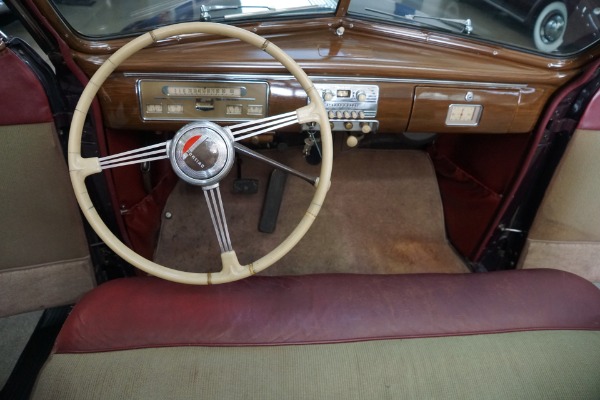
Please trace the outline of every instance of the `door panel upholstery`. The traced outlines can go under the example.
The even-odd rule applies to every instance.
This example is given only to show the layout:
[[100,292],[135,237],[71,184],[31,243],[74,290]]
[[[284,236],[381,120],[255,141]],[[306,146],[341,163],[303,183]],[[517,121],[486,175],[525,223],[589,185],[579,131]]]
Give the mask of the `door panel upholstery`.
[[0,155],[0,222],[3,228],[0,234],[0,317],[28,311],[73,303],[83,294],[95,286],[92,266],[82,223],[69,181],[67,167],[59,143],[50,105],[44,88],[36,76],[15,51],[7,47],[0,49],[0,69],[9,79],[0,79],[0,92],[4,94],[0,99]]
[[594,282],[600,282],[600,266],[597,261],[600,257],[600,209],[597,202],[600,197],[600,176],[597,172],[598,154],[600,154],[600,91],[590,103],[562,158],[538,211],[521,257],[520,267],[525,268],[541,268],[550,267],[574,272]]

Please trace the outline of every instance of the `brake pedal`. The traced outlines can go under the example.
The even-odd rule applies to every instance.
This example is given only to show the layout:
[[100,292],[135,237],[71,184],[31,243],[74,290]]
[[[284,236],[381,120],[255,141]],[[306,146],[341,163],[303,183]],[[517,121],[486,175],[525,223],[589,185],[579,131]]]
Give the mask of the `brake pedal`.
[[236,156],[237,170],[237,177],[233,183],[233,193],[238,194],[257,194],[259,187],[259,181],[256,179],[242,178],[242,159],[238,156]]
[[236,179],[233,183],[233,192],[237,194],[255,194],[258,192],[259,184],[258,180],[254,179],[249,179]]

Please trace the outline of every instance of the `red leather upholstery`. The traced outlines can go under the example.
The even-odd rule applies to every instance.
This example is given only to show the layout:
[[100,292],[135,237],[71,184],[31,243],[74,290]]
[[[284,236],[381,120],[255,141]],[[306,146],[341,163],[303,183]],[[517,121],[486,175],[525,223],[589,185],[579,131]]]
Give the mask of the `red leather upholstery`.
[[59,353],[104,351],[137,348],[190,345],[220,346],[325,343],[391,338],[405,338],[553,329],[573,329],[600,330],[600,291],[592,284],[572,274],[555,270],[521,270],[480,274],[449,275],[443,274],[402,275],[320,275],[289,277],[257,277],[225,285],[202,287],[181,285],[152,278],[132,278],[113,281],[100,286],[82,299],[72,312],[56,342],[54,351]]
[[600,91],[598,91],[587,106],[586,110],[582,116],[578,127],[579,129],[599,131],[600,129]]
[[27,124],[47,122],[52,122],[53,118],[44,89],[37,78],[25,64],[16,56],[12,50],[6,48],[0,51],[0,71],[11,71],[11,75],[3,75],[0,80],[0,91],[1,95],[0,108],[0,126],[8,125]]

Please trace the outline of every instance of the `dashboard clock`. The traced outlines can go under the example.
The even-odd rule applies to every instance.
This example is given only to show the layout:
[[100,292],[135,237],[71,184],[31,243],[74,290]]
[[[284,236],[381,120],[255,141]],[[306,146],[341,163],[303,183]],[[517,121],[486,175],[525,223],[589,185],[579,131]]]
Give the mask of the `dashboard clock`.
[[481,117],[483,106],[481,105],[450,104],[449,107],[445,123],[449,126],[477,126]]

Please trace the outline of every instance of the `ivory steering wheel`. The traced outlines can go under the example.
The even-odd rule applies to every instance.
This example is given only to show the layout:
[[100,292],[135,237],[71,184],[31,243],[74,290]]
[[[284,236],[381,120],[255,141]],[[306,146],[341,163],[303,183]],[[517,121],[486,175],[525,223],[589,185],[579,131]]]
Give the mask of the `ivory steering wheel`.
[[[162,27],[147,33],[131,41],[114,53],[97,71],[86,86],[77,104],[70,129],[68,148],[68,160],[71,179],[77,200],[85,217],[95,231],[110,248],[131,264],[152,275],[171,281],[190,284],[215,284],[235,281],[260,272],[279,260],[295,246],[309,229],[320,210],[330,185],[332,165],[332,137],[328,117],[318,92],[306,74],[296,62],[278,47],[264,38],[240,28],[215,23],[193,22]],[[292,112],[226,127],[207,121],[198,121],[188,124],[179,130],[172,139],[166,142],[105,157],[82,158],[81,153],[81,141],[84,122],[90,106],[100,87],[111,73],[125,60],[140,50],[160,40],[179,35],[197,33],[216,34],[244,41],[266,52],[283,65],[298,81],[309,97],[311,103]],[[171,161],[175,173],[186,182],[202,187],[221,249],[222,271],[214,273],[199,273],[179,271],[156,263],[141,256],[121,242],[106,226],[95,209],[86,188],[85,178],[109,168],[167,158]],[[319,123],[321,130],[322,162],[319,176],[312,180],[315,187],[315,193],[305,214],[290,235],[268,254],[247,265],[240,265],[231,243],[219,187],[220,180],[227,175],[233,164],[235,151],[252,152],[239,144],[238,140],[295,123],[302,124]]]

